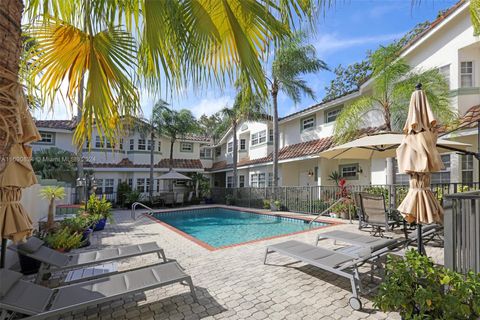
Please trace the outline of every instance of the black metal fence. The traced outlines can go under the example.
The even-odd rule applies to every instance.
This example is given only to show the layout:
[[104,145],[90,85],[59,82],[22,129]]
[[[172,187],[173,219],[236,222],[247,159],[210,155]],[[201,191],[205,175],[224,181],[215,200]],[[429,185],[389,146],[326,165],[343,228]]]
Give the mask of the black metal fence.
[[470,271],[480,272],[480,191],[467,192],[448,195],[445,198],[444,206],[445,210],[444,223],[444,230],[445,266],[453,270],[463,273]]
[[[274,198],[280,202],[282,210],[313,214],[319,214],[325,210],[336,201],[341,198],[344,193],[340,187],[334,186],[284,186],[275,188],[270,187],[218,188],[212,188],[212,197],[215,203],[228,203],[243,207],[262,208],[269,203],[270,200]],[[350,195],[356,192],[367,192],[375,194],[383,194],[391,207],[395,207],[399,205],[406,195],[408,189],[408,185],[350,185],[346,187],[346,192]],[[476,183],[455,183],[433,184],[432,189],[441,203],[445,195],[480,189],[478,181]]]

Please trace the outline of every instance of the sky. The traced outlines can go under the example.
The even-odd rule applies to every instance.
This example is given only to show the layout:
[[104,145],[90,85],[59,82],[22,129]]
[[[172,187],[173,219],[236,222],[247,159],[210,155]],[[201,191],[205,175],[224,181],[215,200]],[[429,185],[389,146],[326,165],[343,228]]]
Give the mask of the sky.
[[[417,24],[426,20],[431,21],[435,20],[439,11],[446,9],[455,4],[458,0],[423,0],[412,7],[412,0],[337,0],[335,6],[328,9],[325,14],[320,16],[315,31],[306,42],[311,44],[316,48],[318,57],[324,61],[332,70],[340,64],[345,66],[364,59],[369,51],[390,43],[396,39],[400,38]],[[178,110],[184,108],[190,109],[195,116],[199,117],[203,114],[210,115],[226,107],[231,107],[233,103],[235,92],[232,87],[228,86],[222,90],[214,85],[204,89],[185,88],[181,95],[171,97],[159,96],[155,97],[142,92],[141,97],[141,104],[143,115],[149,117],[153,105],[158,98],[168,101],[172,108]],[[303,77],[316,92],[316,101],[305,96],[300,103],[296,104],[283,94],[279,93],[279,113],[281,117],[308,107],[321,101],[325,93],[324,87],[335,77],[332,71],[322,71],[315,74],[310,74]],[[34,111],[34,118],[43,120],[56,119],[70,119],[75,110],[63,103],[57,103],[52,111],[47,109]]]

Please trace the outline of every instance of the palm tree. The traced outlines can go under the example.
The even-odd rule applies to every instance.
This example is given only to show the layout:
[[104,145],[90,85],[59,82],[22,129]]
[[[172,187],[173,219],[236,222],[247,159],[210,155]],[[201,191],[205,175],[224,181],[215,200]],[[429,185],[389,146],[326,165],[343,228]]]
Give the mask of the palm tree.
[[270,90],[273,106],[273,141],[274,147],[273,154],[273,184],[274,190],[278,185],[278,161],[279,145],[278,110],[278,93],[281,91],[289,97],[296,103],[300,102],[302,94],[310,97],[314,99],[315,95],[313,89],[308,86],[305,80],[301,78],[305,74],[317,72],[321,70],[328,70],[327,65],[321,60],[316,57],[316,52],[313,46],[302,43],[304,34],[298,32],[295,36],[281,43],[275,52],[274,60],[272,64],[271,75],[268,79],[270,86]]
[[75,156],[75,154],[55,147],[45,149],[34,152],[32,158],[32,167],[37,175],[39,175],[44,179],[56,179],[60,181],[75,182],[77,177],[79,177],[76,166],[78,160]]
[[47,230],[51,229],[53,227],[54,221],[55,201],[58,199],[63,199],[65,196],[65,190],[63,187],[57,186],[46,186],[40,190],[40,194],[43,198],[48,200],[49,202],[48,214],[47,221]]
[[184,138],[189,134],[198,132],[198,125],[197,121],[190,110],[184,109],[177,111],[170,109],[163,104],[156,104],[152,112],[152,118],[157,127],[157,132],[168,137],[170,141],[169,171],[171,171],[173,167],[173,150],[175,142],[180,138]]
[[237,130],[238,126],[242,121],[249,120],[255,120],[260,118],[265,115],[264,108],[264,101],[258,96],[252,96],[248,94],[248,91],[243,90],[240,85],[239,91],[236,96],[232,108],[225,108],[221,110],[221,114],[223,115],[225,123],[229,124],[233,135],[233,183],[232,187],[236,188],[237,182],[238,147]]
[[209,116],[203,114],[198,120],[199,128],[201,134],[207,138],[211,139],[214,145],[220,137],[226,132],[228,128],[226,124],[221,117],[221,111]]
[[[357,135],[360,128],[370,126],[369,119],[366,115],[376,111],[381,117],[380,123],[376,123],[387,132],[401,131],[408,112],[410,96],[417,83],[421,83],[429,101],[433,111],[444,125],[451,124],[456,118],[455,112],[450,108],[449,99],[449,88],[444,76],[435,69],[416,71],[409,66],[404,59],[398,56],[400,46],[396,43],[385,47],[381,47],[369,56],[369,60],[372,67],[372,91],[371,95],[361,97],[343,109],[336,119],[334,130],[334,138],[337,143],[343,143],[352,139]],[[393,184],[395,175],[394,171],[393,158],[388,158],[387,163],[387,183]]]

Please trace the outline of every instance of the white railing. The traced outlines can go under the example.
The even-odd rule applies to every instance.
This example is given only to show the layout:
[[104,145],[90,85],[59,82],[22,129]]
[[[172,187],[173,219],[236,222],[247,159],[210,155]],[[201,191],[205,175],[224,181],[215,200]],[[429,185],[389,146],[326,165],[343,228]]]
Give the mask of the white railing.
[[136,220],[136,213],[135,213],[137,205],[138,206],[140,206],[148,210],[153,213],[154,211],[153,209],[140,202],[134,202],[132,205],[131,212],[131,216],[132,220]]

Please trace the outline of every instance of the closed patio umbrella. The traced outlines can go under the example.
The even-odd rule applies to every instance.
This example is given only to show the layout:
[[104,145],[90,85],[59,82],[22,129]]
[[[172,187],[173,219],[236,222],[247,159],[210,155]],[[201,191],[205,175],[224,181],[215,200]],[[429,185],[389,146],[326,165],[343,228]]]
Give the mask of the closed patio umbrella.
[[[6,114],[0,114],[0,118],[9,120],[8,125],[13,128],[14,133],[9,137],[11,141],[8,155],[2,159],[3,164],[0,170],[0,235],[2,242],[0,261],[0,267],[4,267],[5,261],[5,255],[7,239],[17,242],[22,241],[32,234],[33,229],[32,222],[28,214],[20,203],[22,193],[22,189],[38,183],[30,163],[32,154],[30,146],[24,144],[39,140],[40,136],[31,117],[26,105],[21,88],[19,88],[18,97],[18,108],[17,113],[14,118],[1,117]],[[8,114],[12,114],[10,109]]]
[[436,128],[437,122],[432,112],[427,99],[419,84],[416,88],[417,90],[413,92],[410,103],[408,116],[403,130],[405,134],[402,144],[397,149],[397,159],[400,172],[407,173],[410,177],[408,193],[398,208],[408,222],[417,222],[418,226],[418,251],[423,252],[421,224],[439,223],[443,223],[443,210],[435,196],[430,188],[431,173],[436,172],[444,168],[439,152],[436,146],[437,136],[437,132]]

